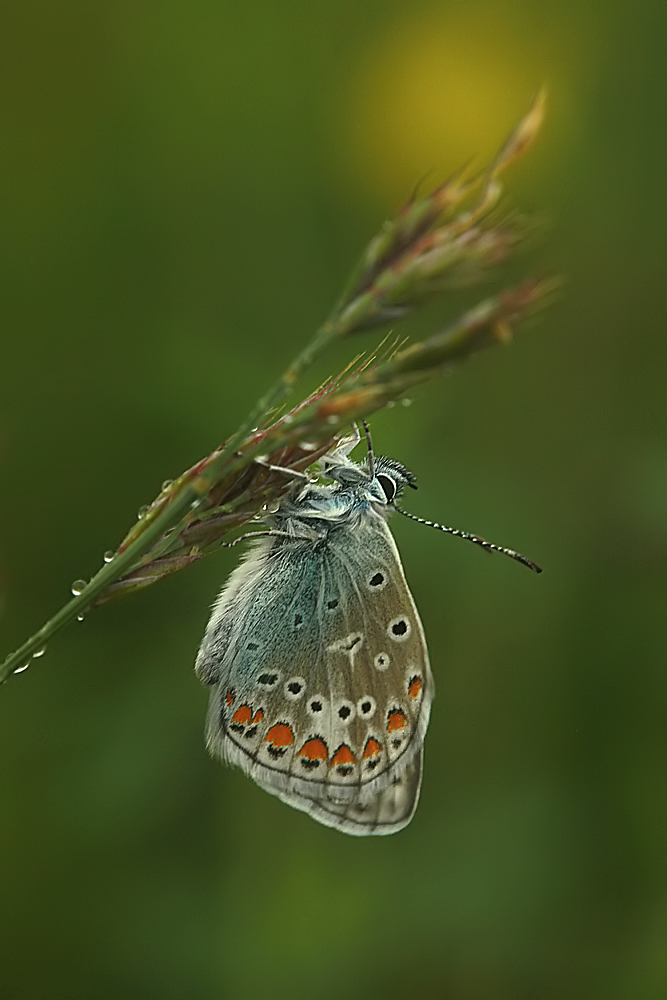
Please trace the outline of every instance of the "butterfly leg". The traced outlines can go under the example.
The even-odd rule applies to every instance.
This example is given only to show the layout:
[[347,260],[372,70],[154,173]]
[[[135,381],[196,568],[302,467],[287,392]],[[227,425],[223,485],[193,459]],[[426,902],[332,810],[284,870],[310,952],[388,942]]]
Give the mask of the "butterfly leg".
[[285,467],[274,465],[265,460],[261,455],[253,460],[255,463],[270,471],[281,473],[288,476],[303,480],[308,483],[312,481],[305,473]]
[[221,542],[219,543],[221,547],[234,547],[240,542],[249,539],[261,537],[278,536],[287,537],[287,532],[275,530],[264,531],[246,532],[230,542]]

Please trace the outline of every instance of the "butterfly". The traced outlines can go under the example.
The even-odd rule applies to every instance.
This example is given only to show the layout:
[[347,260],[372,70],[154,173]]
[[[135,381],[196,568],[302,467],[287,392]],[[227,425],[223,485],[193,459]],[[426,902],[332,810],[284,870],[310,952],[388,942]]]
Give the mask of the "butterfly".
[[[355,836],[391,834],[405,827],[414,815],[420,792],[424,744],[435,687],[423,628],[387,519],[394,509],[406,514],[396,503],[406,486],[416,488],[415,476],[395,459],[374,456],[368,435],[368,453],[360,464],[348,458],[361,437],[357,431],[320,460],[320,480],[296,483],[274,511],[261,517],[268,530],[256,538],[241,564],[231,574],[214,607],[196,661],[196,676],[211,689],[206,741],[211,754],[239,767],[262,788],[323,824]],[[413,519],[461,536],[535,566],[519,554],[479,538],[408,514]]]

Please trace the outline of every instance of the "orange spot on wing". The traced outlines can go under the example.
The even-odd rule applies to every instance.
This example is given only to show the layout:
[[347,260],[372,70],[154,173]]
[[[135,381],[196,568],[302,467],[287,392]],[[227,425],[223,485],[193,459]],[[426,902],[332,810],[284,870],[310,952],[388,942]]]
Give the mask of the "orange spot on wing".
[[328,750],[324,741],[318,738],[311,738],[305,742],[297,754],[309,760],[326,760],[328,756]]
[[396,709],[389,712],[387,720],[387,731],[390,733],[396,730],[404,728],[407,724],[407,720],[404,712],[398,709]]
[[335,753],[331,761],[331,766],[350,764],[356,764],[356,759],[350,747],[346,744],[342,744]]
[[230,689],[226,692],[225,699],[227,707],[231,707],[233,703],[235,695],[234,695],[234,690]]
[[268,731],[264,739],[276,747],[287,747],[293,744],[294,740],[294,735],[290,726],[284,723],[275,723]]
[[363,755],[364,760],[379,755],[382,751],[382,746],[377,740],[370,736],[366,743]]
[[256,724],[264,720],[264,714],[261,708],[257,710],[257,711],[252,719],[252,724]]
[[252,710],[250,706],[245,704],[238,707],[231,720],[230,719],[230,724],[235,725],[246,725],[250,723],[252,718]]
[[410,679],[408,690],[408,694],[411,699],[416,699],[421,692],[423,684],[421,677],[417,676]]

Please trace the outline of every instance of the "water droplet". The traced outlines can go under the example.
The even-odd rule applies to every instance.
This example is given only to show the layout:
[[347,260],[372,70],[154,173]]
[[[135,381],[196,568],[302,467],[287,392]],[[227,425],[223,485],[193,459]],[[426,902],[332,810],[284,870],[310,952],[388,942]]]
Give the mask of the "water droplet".
[[142,505],[139,509],[137,513],[137,518],[142,519],[146,514],[150,508],[150,505],[146,504],[147,505]]
[[46,650],[46,646],[43,646],[32,654],[33,659],[42,657],[44,654]]
[[283,419],[283,423],[286,424],[290,424],[293,422],[294,418],[291,414],[286,414]]
[[28,662],[19,667],[15,668],[13,672],[14,674],[18,674],[23,672],[28,669],[30,665],[30,661],[28,661]]
[[340,419],[339,416],[335,415],[331,415],[327,417],[327,423],[331,424],[335,424],[339,423]]
[[78,616],[77,614],[77,621],[79,621],[80,622],[84,620],[84,616],[83,614],[79,614]]
[[106,564],[107,563],[111,562],[113,559],[115,554],[112,550],[108,550],[104,552],[103,559]]
[[71,591],[74,596],[79,596],[84,589],[87,585],[86,581],[82,579],[76,579],[71,586]]
[[411,398],[406,397],[402,399],[401,404],[402,406],[407,407],[411,406],[413,401]]
[[395,401],[391,400],[387,402],[386,407],[387,408],[391,408],[395,407],[396,404]]
[[305,441],[301,442],[300,446],[302,450],[307,452],[311,452],[317,449],[317,445],[315,442]]
[[172,486],[174,481],[170,479],[167,479],[163,482],[161,487],[162,491],[166,490],[170,487]]

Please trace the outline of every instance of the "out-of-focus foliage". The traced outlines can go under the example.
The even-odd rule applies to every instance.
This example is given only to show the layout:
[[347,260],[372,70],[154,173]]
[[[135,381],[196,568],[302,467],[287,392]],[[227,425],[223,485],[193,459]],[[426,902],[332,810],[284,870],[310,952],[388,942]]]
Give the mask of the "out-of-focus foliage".
[[[215,591],[237,558],[234,552],[214,557],[130,600],[105,607],[62,636],[0,699],[0,930],[0,995],[19,998],[216,998],[268,990],[273,997],[380,997],[390,992],[462,1000],[661,999],[667,991],[664,870],[665,610],[667,583],[667,433],[664,280],[664,55],[667,9],[644,0],[633,6],[534,2],[274,4],[70,3],[10,0],[3,12],[0,270],[4,332],[0,416],[2,650],[9,650],[64,601],[73,578],[90,576],[126,530],[129,515],[229,432],[323,318],[361,247],[428,171],[427,188],[476,153],[488,158],[542,81],[550,86],[550,112],[544,137],[511,178],[512,203],[547,210],[552,234],[517,263],[517,276],[544,264],[570,276],[565,295],[507,351],[489,353],[373,421],[375,444],[413,468],[421,483],[410,509],[519,548],[545,567],[541,578],[404,520],[393,527],[427,631],[438,686],[421,804],[407,831],[378,842],[359,842],[318,826],[207,759],[202,735],[206,698],[190,669]],[[460,312],[468,301],[463,289],[403,327],[416,338]],[[349,360],[342,344],[312,374],[311,389]]]
[[[427,195],[411,197],[393,220],[387,220],[365,249],[346,287],[326,319],[271,386],[216,449],[174,479],[165,480],[153,502],[141,506],[138,517],[116,550],[106,550],[102,567],[89,579],[77,579],[71,586],[73,597],[0,663],[0,683],[28,669],[33,659],[40,658],[57,632],[113,596],[137,592],[248,536],[225,540],[229,532],[261,520],[263,512],[274,507],[290,488],[290,477],[319,469],[317,460],[339,445],[342,431],[358,430],[358,422],[400,401],[409,404],[408,391],[445,373],[482,349],[511,342],[516,326],[548,304],[560,282],[557,278],[524,280],[519,286],[504,289],[448,321],[444,328],[406,347],[389,333],[377,349],[354,356],[338,377],[327,381],[284,413],[286,400],[299,388],[305,374],[336,341],[401,320],[456,285],[475,285],[486,278],[520,246],[530,228],[508,220],[493,220],[493,209],[500,205],[503,189],[500,175],[532,146],[543,121],[545,94],[541,88],[492,161],[483,171],[470,178],[462,171]],[[517,559],[541,572],[532,562],[513,552]],[[475,538],[490,551],[498,546]]]

